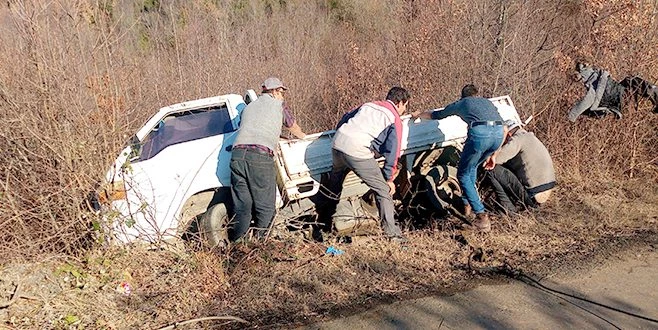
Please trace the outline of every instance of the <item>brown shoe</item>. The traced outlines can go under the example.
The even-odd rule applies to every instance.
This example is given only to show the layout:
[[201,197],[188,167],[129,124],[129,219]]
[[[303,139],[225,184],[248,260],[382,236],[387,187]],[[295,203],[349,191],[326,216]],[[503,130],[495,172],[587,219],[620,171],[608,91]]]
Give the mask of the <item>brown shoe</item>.
[[491,222],[490,222],[488,214],[484,213],[477,213],[475,219],[471,223],[472,226],[476,229],[483,232],[490,232],[491,228]]

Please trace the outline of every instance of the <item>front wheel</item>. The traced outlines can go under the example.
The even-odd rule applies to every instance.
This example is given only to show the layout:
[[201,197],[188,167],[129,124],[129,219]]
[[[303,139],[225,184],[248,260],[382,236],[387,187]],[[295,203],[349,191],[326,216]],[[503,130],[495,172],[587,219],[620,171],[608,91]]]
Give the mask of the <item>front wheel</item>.
[[228,232],[229,216],[225,203],[218,203],[209,208],[202,216],[200,220],[199,230],[202,239],[211,247],[216,247],[224,245],[228,242]]

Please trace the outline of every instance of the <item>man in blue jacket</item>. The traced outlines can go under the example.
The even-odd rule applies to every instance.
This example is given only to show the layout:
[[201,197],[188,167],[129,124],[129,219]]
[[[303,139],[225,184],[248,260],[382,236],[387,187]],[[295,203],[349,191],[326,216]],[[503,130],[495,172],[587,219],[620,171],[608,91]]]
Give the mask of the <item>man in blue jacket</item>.
[[[405,242],[400,229],[395,222],[395,214],[392,196],[395,192],[395,185],[393,181],[398,171],[397,164],[400,153],[402,130],[402,125],[400,117],[406,110],[410,94],[406,89],[399,87],[392,87],[388,93],[385,101],[378,101],[366,103],[344,115],[338,123],[332,146],[332,156],[333,166],[327,189],[331,192],[330,200],[318,205],[318,212],[323,218],[325,230],[329,230],[331,226],[331,216],[335,212],[337,203],[341,193],[344,180],[350,169],[375,192],[382,228],[388,237],[397,242]],[[385,163],[381,170],[376,160],[380,156],[385,157]]]
[[461,94],[461,99],[447,106],[441,111],[414,113],[414,117],[425,119],[442,119],[454,115],[459,116],[468,126],[467,138],[459,161],[457,177],[463,194],[462,198],[465,206],[464,214],[469,218],[474,211],[476,218],[471,224],[477,229],[486,232],[490,231],[491,223],[479,196],[476,186],[476,180],[477,168],[501,147],[506,130],[504,123],[494,104],[486,98],[478,96],[478,88],[474,85],[470,84],[463,87]]

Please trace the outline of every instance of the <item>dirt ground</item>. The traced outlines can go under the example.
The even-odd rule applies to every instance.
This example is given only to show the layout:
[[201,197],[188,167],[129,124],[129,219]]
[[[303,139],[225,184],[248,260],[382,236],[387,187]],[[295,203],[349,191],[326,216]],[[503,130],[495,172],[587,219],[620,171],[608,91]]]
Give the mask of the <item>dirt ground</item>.
[[[552,202],[541,210],[508,217],[495,217],[491,234],[474,233],[457,229],[452,219],[408,232],[410,243],[400,247],[377,237],[359,237],[350,243],[330,241],[326,242],[282,241],[237,245],[226,251],[211,251],[187,246],[182,249],[157,249],[131,248],[94,250],[82,257],[53,256],[29,262],[0,265],[0,328],[17,329],[121,329],[142,328],[157,329],[191,320],[196,322],[185,326],[191,329],[242,328],[292,328],[365,312],[376,306],[426,297],[449,297],[485,284],[509,283],[509,275],[523,273],[537,279],[567,273],[580,274],[602,264],[622,251],[632,251],[639,246],[658,245],[658,222],[657,187],[644,185],[642,189],[605,183],[606,189],[572,194],[577,187],[564,183]],[[246,324],[234,320],[199,319],[224,316],[240,317]],[[329,246],[342,250],[344,254],[332,256],[325,252]]]

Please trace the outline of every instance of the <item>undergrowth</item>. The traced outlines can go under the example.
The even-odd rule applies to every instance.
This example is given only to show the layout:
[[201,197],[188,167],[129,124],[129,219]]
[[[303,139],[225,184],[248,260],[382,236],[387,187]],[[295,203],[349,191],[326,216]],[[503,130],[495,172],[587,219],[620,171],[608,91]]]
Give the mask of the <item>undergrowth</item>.
[[[655,0],[510,1],[291,1],[231,0],[205,1],[117,1],[15,0],[0,9],[0,67],[0,260],[5,267],[2,284],[10,290],[9,278],[46,278],[47,290],[24,288],[34,300],[24,299],[1,311],[12,326],[118,328],[163,326],[183,319],[228,313],[246,318],[254,325],[269,325],[288,313],[294,322],[354,305],[415,292],[453,286],[470,274],[464,267],[473,249],[483,248],[491,262],[505,261],[517,265],[591,250],[610,237],[630,237],[641,232],[655,232],[658,177],[658,115],[650,113],[648,103],[628,104],[622,119],[583,117],[573,124],[565,118],[571,105],[585,93],[581,84],[571,79],[576,61],[584,61],[609,70],[617,81],[630,74],[658,82],[658,29]],[[268,75],[279,75],[291,89],[287,99],[303,130],[313,132],[333,127],[342,114],[365,101],[382,98],[391,85],[402,85],[412,92],[410,111],[437,108],[455,100],[464,83],[477,83],[487,96],[510,95],[522,117],[535,116],[529,127],[546,144],[555,160],[559,186],[554,199],[538,212],[495,220],[493,234],[464,236],[453,230],[423,230],[410,233],[412,244],[401,250],[373,236],[343,247],[346,253],[339,257],[324,256],[325,245],[313,243],[269,242],[262,245],[240,246],[227,253],[194,249],[170,251],[107,248],[96,240],[97,217],[85,202],[89,193],[97,189],[113,159],[143,122],[160,107],[188,100],[255,88]],[[129,296],[116,290],[123,281],[135,287]],[[9,263],[23,261],[22,267],[12,268]],[[36,266],[50,265],[53,272]]]

